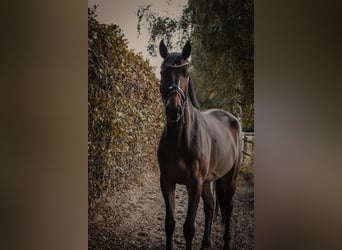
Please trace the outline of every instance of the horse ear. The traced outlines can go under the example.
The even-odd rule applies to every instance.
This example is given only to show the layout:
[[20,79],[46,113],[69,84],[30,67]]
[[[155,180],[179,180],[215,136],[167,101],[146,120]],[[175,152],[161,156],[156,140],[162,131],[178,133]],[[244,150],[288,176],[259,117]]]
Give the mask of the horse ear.
[[162,39],[159,45],[159,52],[161,56],[161,57],[165,59],[167,57],[168,53],[168,51]]
[[183,48],[182,53],[182,58],[185,60],[189,58],[191,51],[191,45],[189,41],[188,40]]

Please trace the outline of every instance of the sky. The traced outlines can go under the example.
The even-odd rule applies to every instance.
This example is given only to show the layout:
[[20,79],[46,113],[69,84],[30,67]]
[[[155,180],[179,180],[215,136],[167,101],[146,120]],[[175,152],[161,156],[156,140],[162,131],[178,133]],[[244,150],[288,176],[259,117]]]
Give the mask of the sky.
[[150,0],[88,0],[88,6],[90,7],[95,4],[99,5],[96,12],[98,21],[102,23],[111,24],[118,24],[123,31],[124,36],[128,41],[128,45],[129,49],[134,49],[137,53],[141,52],[144,57],[149,59],[152,66],[159,68],[162,60],[158,54],[157,57],[150,57],[146,49],[148,38],[148,34],[145,28],[142,26],[141,34],[138,38],[137,27],[138,19],[136,15],[139,6],[143,6],[149,4],[153,5],[151,9],[163,15],[172,17],[179,16],[183,6],[187,4],[187,0],[162,0],[156,1]]

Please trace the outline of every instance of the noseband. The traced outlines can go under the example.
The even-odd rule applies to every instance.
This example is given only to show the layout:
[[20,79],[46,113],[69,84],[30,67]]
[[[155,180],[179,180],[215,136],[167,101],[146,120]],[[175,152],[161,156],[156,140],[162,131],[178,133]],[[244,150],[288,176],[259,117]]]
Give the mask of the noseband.
[[178,94],[181,99],[182,105],[182,107],[184,103],[185,105],[186,100],[186,96],[184,92],[181,88],[176,85],[173,85],[169,87],[166,92],[162,99],[163,99],[165,106],[167,103],[167,101],[171,95],[176,94]]
[[171,85],[167,90],[166,94],[165,95],[165,99],[164,97],[162,98],[164,103],[165,109],[167,106],[167,102],[170,96],[174,94],[178,94],[181,100],[181,114],[177,120],[169,120],[169,122],[174,123],[176,123],[183,117],[186,104],[186,96],[184,92],[181,88],[176,85]]

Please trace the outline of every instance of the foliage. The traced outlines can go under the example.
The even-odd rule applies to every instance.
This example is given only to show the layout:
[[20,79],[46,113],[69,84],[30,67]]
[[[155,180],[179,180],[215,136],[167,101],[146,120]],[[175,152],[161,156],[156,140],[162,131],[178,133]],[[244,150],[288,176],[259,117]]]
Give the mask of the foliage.
[[176,40],[176,44],[184,43],[184,39],[190,38],[192,45],[192,74],[201,106],[205,108],[222,108],[231,112],[242,119],[243,127],[252,129],[254,121],[254,64],[253,11],[254,7],[253,0],[240,0],[242,1],[230,0],[225,1],[217,0],[210,1],[196,0],[188,0],[188,5],[183,10],[182,16],[178,19],[174,19],[167,17],[161,17],[156,13],[150,11],[150,7],[143,7],[138,10],[138,28],[141,23],[145,25],[150,33],[149,48],[148,48],[151,55],[155,54],[156,47],[160,39],[165,39],[171,48],[173,44],[174,33],[181,33]]
[[[141,31],[141,25],[147,27],[149,35],[147,50],[151,56],[157,56],[157,44],[162,37],[168,48],[172,50],[174,48],[174,44],[178,45],[178,49],[182,47],[186,41],[190,39],[190,27],[189,16],[186,12],[186,9],[183,10],[183,14],[179,20],[168,17],[162,17],[157,13],[151,10],[152,5],[147,5],[138,9],[137,14],[138,20],[137,29],[139,36]],[[175,34],[177,35],[175,38]]]
[[155,76],[147,60],[128,49],[127,43],[121,30],[117,25],[100,24],[96,19],[95,9],[88,9],[88,144],[88,167],[89,189],[89,204],[92,205],[95,199],[105,195],[108,191],[112,191],[131,181],[140,174],[151,169],[156,162],[156,149],[163,123],[158,81]]

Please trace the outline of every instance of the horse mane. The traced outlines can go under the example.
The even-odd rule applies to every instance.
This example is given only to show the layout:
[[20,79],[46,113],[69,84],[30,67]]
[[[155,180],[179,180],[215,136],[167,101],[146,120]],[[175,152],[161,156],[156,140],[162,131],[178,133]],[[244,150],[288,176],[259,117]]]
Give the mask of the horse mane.
[[191,77],[189,77],[189,89],[188,94],[190,98],[192,104],[195,108],[200,109],[200,105],[196,95],[195,92]]

